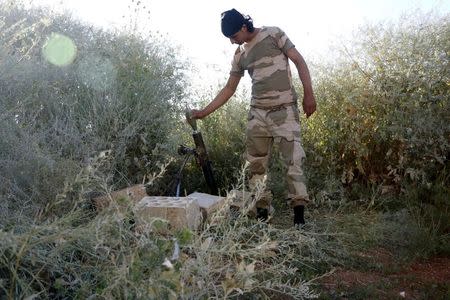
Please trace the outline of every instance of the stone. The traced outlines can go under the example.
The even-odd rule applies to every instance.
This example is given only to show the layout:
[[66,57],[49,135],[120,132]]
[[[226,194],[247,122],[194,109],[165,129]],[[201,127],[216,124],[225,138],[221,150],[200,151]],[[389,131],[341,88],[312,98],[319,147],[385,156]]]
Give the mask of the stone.
[[195,192],[187,196],[196,199],[202,213],[203,219],[206,220],[210,217],[211,214],[221,208],[225,203],[226,197],[222,197],[199,192]]
[[[141,184],[137,184],[139,185],[135,185],[116,191],[112,192],[109,194],[100,196],[93,199],[95,207],[99,211],[104,209],[109,206],[112,202],[120,206],[126,206],[130,201],[134,204],[138,202],[147,195],[145,185]],[[123,202],[120,200],[124,200]]]
[[139,201],[135,206],[134,211],[137,224],[150,223],[154,218],[158,218],[167,220],[171,229],[176,229],[188,228],[192,230],[197,230],[201,224],[202,218],[199,206],[196,199],[191,197],[175,197],[153,196],[146,196]]

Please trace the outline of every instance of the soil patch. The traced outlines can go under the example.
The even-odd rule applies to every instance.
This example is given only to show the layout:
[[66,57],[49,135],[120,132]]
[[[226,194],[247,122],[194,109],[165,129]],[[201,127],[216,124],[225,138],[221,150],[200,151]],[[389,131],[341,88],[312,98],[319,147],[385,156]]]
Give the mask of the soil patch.
[[[382,266],[379,271],[369,271],[337,269],[329,275],[324,277],[320,280],[320,285],[326,291],[322,297],[323,299],[362,299],[366,298],[387,299],[450,299],[450,257],[436,257],[426,260],[419,260],[404,266],[400,267],[400,270],[392,273],[387,272],[393,263],[393,256],[386,250],[378,249],[364,254],[371,260],[377,260]],[[375,257],[374,254],[380,254]]]

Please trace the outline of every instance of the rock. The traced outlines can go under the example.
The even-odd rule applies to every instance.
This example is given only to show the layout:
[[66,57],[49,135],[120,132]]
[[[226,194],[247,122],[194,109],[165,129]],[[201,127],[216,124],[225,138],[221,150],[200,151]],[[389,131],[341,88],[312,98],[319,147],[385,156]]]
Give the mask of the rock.
[[224,197],[217,196],[204,193],[195,192],[187,196],[196,199],[202,213],[203,219],[206,220],[210,217],[211,214],[221,208],[225,203],[226,198]]
[[192,230],[197,230],[201,224],[202,218],[199,206],[196,199],[191,197],[175,197],[153,196],[149,196],[142,198],[136,205],[134,209],[136,220],[138,226],[143,223],[151,223],[156,218],[164,219],[168,221],[171,229],[177,229],[188,228]]

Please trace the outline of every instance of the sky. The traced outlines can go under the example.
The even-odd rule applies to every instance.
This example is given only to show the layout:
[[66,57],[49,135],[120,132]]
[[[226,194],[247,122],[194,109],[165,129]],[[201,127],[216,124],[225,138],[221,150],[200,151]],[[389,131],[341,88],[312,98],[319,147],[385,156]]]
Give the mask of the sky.
[[[226,0],[81,0],[29,0],[35,5],[50,5],[56,10],[67,10],[88,23],[107,28],[135,26],[141,31],[158,32],[180,49],[180,55],[191,60],[198,71],[194,76],[198,76],[201,82],[219,81],[227,76],[230,63],[236,46],[223,36],[220,30],[220,12],[233,8],[252,17],[256,26],[277,26],[283,29],[306,60],[328,56],[330,47],[340,39],[347,37],[361,25],[365,23],[375,23],[396,20],[406,13],[419,9],[426,12],[432,10],[450,13],[450,0],[297,0],[286,0],[278,2],[271,0],[244,1]],[[128,17],[134,14],[133,18]]]

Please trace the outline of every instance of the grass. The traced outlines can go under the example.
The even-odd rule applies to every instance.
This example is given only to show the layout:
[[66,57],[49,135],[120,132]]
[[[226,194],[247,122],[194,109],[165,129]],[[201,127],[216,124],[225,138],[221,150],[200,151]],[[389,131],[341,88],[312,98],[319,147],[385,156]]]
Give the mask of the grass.
[[[288,228],[279,228],[247,218],[245,210],[238,216],[231,216],[227,209],[217,212],[201,232],[180,231],[173,234],[163,229],[159,220],[147,225],[145,231],[138,230],[133,221],[131,206],[125,208],[122,203],[96,215],[89,215],[89,211],[75,210],[59,218],[41,224],[37,224],[20,233],[0,231],[0,281],[1,299],[22,298],[37,296],[47,298],[85,298],[94,297],[102,299],[118,298],[129,299],[155,298],[170,299],[177,296],[184,298],[236,298],[246,295],[258,295],[263,298],[272,295],[295,298],[310,298],[315,295],[306,278],[313,278],[313,271],[315,264],[330,264],[328,254],[335,251],[317,243],[325,236]],[[164,262],[172,257],[176,239],[180,243],[181,255],[168,266]]]
[[[400,292],[405,291],[409,296],[413,295],[419,299],[444,299],[448,295],[449,285],[441,279],[450,274],[444,270],[439,271],[435,274],[431,273],[429,269],[432,262],[422,264],[418,262],[427,262],[435,255],[446,257],[444,253],[438,252],[441,247],[439,239],[432,236],[437,234],[414,219],[413,212],[404,209],[394,212],[385,212],[373,209],[369,210],[349,206],[345,208],[339,208],[338,212],[330,210],[323,211],[317,210],[312,213],[312,222],[320,228],[332,228],[341,234],[340,241],[345,250],[345,255],[339,258],[339,263],[332,266],[335,271],[323,280],[319,280],[316,287],[321,299],[401,299]],[[450,260],[444,260],[445,265],[450,266]]]
[[[384,211],[374,206],[363,207],[339,201],[339,205],[329,204],[309,207],[306,214],[308,224],[301,231],[291,227],[292,213],[283,203],[275,203],[277,209],[271,223],[263,223],[247,217],[251,203],[247,203],[238,215],[232,215],[226,207],[215,213],[200,231],[194,232],[186,229],[176,232],[168,231],[165,221],[156,219],[143,230],[134,220],[132,206],[122,201],[97,215],[82,205],[65,215],[15,231],[0,231],[0,299],[24,298],[34,296],[46,298],[108,298],[133,299],[154,298],[171,299],[175,297],[190,299],[219,298],[242,299],[300,299],[307,298],[336,299],[347,297],[352,299],[383,298],[387,290],[391,296],[408,282],[417,283],[412,291],[418,295],[438,297],[448,292],[448,285],[439,281],[420,284],[415,276],[409,278],[402,272],[419,259],[426,259],[440,252],[442,237],[415,219],[414,212],[406,208],[395,211]],[[181,247],[177,258],[172,259],[176,243]]]

